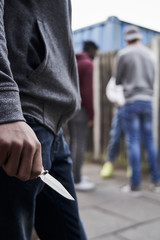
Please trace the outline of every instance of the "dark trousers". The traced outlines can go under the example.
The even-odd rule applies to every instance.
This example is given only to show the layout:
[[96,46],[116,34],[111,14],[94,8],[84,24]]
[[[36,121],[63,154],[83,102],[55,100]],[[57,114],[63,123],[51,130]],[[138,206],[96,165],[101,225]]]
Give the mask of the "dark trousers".
[[85,154],[88,137],[88,130],[89,132],[88,125],[88,115],[85,109],[83,108],[81,108],[81,109],[74,118],[71,119],[68,123],[68,127],[70,139],[70,145],[71,155],[73,162],[73,171],[74,179],[75,183],[79,183],[81,180],[81,172]]
[[[23,182],[13,177],[8,177],[2,169],[0,169],[0,225],[0,239],[7,240],[30,240],[33,226],[35,225],[36,230],[41,240],[86,240],[85,233],[79,216],[77,200],[73,201],[66,199],[46,185],[39,178],[29,181]],[[28,117],[27,120],[28,124],[33,128],[42,145],[42,154],[44,169],[48,169],[51,175],[52,175],[63,184],[73,197],[76,199],[76,196],[74,188],[72,172],[72,163],[69,150],[61,130],[58,137],[54,135],[51,131],[47,129],[32,118]]]

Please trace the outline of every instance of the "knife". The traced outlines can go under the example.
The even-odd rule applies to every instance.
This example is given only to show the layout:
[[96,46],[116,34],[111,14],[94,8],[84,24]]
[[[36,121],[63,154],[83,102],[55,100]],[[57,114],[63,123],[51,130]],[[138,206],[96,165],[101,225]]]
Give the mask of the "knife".
[[39,176],[44,183],[45,183],[60,194],[66,198],[70,200],[75,200],[70,194],[64,187],[61,183],[48,173],[48,170],[42,170],[42,172]]

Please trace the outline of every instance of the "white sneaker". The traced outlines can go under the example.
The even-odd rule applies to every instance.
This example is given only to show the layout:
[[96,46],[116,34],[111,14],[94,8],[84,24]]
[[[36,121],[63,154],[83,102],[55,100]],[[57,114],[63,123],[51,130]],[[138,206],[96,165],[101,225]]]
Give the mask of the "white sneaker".
[[95,184],[92,182],[88,181],[84,179],[83,179],[78,183],[73,184],[75,185],[75,189],[78,191],[90,191],[94,189],[95,188]]
[[121,188],[121,192],[126,193],[127,193],[131,192],[131,188],[130,185],[126,185],[122,187]]
[[160,184],[150,184],[150,187],[149,187],[152,192],[156,193],[160,193]]
[[155,186],[154,192],[156,193],[160,193],[160,186]]
[[126,185],[122,187],[121,190],[122,193],[129,193],[134,196],[138,196],[141,195],[141,191],[140,191],[139,187],[132,189],[130,185]]

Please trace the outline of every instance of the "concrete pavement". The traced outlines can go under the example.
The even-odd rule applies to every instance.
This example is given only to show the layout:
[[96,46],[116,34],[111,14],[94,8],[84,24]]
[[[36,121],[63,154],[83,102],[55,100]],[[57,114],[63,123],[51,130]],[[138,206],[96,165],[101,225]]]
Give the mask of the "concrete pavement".
[[129,182],[128,181],[125,171],[116,170],[115,173],[114,178],[105,180],[102,180],[99,175],[101,165],[93,163],[86,163],[83,167],[83,174],[89,177],[96,185],[95,190],[90,192],[77,192],[78,199],[81,218],[82,220],[87,234],[88,240],[160,240],[160,194],[151,192],[149,185],[150,185],[149,176],[142,176],[142,193],[138,196],[134,196],[128,193],[121,193],[120,187]]

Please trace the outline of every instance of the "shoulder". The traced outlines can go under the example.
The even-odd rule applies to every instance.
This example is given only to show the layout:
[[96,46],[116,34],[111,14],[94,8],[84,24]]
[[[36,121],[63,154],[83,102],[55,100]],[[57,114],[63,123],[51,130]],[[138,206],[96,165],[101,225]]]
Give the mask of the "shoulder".
[[90,59],[89,59],[85,58],[87,59],[82,59],[78,61],[77,62],[79,67],[83,68],[84,69],[88,69],[93,68],[93,61]]
[[154,63],[156,60],[155,54],[153,50],[147,46],[143,45],[140,46],[142,50],[146,55],[147,58],[147,55],[149,59],[150,58]]
[[130,46],[127,46],[119,50],[117,54],[117,58],[119,58],[129,54],[132,50]]

